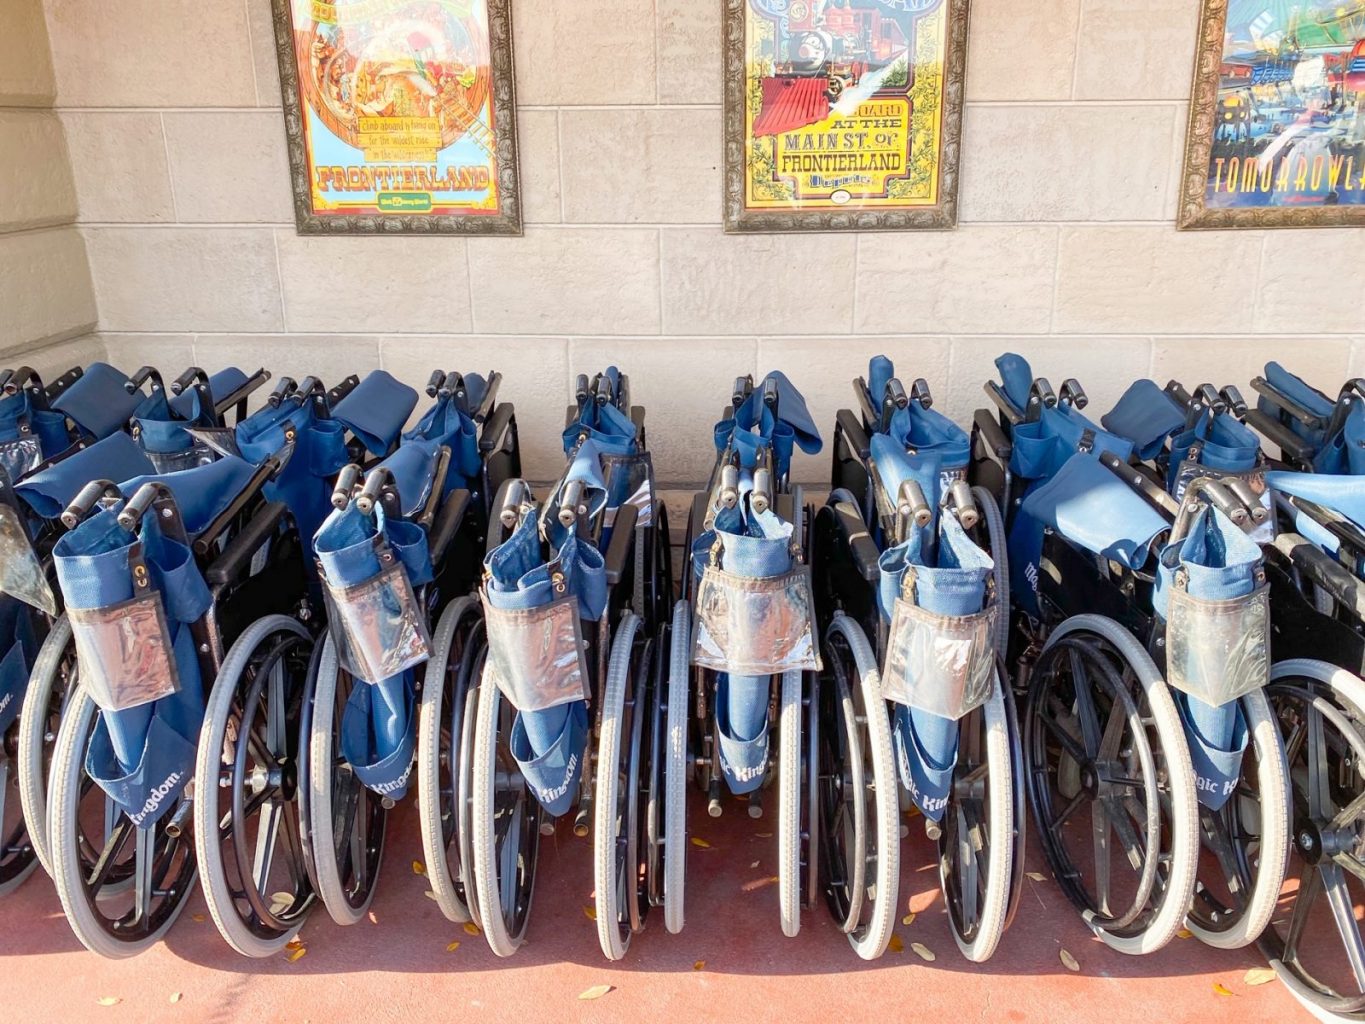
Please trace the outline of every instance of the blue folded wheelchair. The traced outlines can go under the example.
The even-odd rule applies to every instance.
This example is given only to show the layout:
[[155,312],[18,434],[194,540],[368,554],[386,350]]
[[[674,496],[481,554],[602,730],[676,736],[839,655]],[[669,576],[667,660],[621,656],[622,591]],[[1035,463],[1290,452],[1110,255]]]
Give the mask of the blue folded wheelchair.
[[992,957],[1016,904],[1024,856],[1022,757],[1003,660],[1009,625],[1009,581],[1003,518],[990,492],[966,483],[971,443],[966,432],[934,410],[927,381],[917,379],[908,391],[882,356],[853,384],[858,407],[838,412],[833,448],[832,493],[815,518],[813,560],[825,666],[817,681],[821,880],[831,910],[859,954],[870,959],[883,953],[895,923],[899,877],[899,789],[922,816],[927,835],[936,845],[941,883],[955,939],[966,958],[979,963]]
[[397,436],[417,397],[410,391],[391,433],[365,443],[371,454],[386,456],[366,471],[357,463],[342,471],[332,498],[334,509],[312,539],[328,611],[327,635],[310,669],[305,697],[302,819],[309,863],[324,905],[334,922],[348,926],[363,919],[376,893],[390,810],[409,793],[416,772],[428,876],[441,909],[453,920],[469,920],[473,888],[457,831],[459,812],[450,754],[464,705],[458,683],[484,627],[475,593],[492,494],[505,477],[519,471],[516,425],[512,405],[497,400],[501,376],[436,372],[427,388],[433,402],[413,428]]
[[[0,669],[0,732],[10,733],[3,765],[14,774],[20,796],[0,813],[8,823],[6,853],[0,862],[0,886],[18,879],[7,868],[30,870],[36,861],[50,869],[46,837],[47,774],[58,723],[70,692],[73,645],[53,573],[51,548],[64,529],[58,514],[84,483],[110,473],[130,476],[155,472],[147,447],[137,442],[140,421],[157,430],[162,417],[176,415],[163,395],[141,393],[139,382],[102,363],[71,370],[46,387],[38,374],[28,367],[0,373],[0,463],[4,470],[0,499],[4,504],[5,561],[9,568],[0,584],[0,617],[6,642]],[[232,404],[215,405],[206,380],[197,397],[196,421],[215,427]],[[243,400],[264,378],[263,372],[251,378],[234,370],[232,393]]]
[[[673,609],[664,831],[674,849],[685,854],[685,779],[690,777],[708,797],[708,813],[715,818],[723,812],[722,791],[746,800],[751,817],[763,815],[763,790],[777,788],[778,909],[784,935],[799,934],[801,908],[817,901],[819,843],[816,773],[818,757],[814,679],[820,660],[808,563],[810,513],[801,488],[790,483],[790,463],[796,447],[813,455],[823,444],[801,394],[782,373],[772,372],[756,384],[752,377],[739,378],[713,434],[717,456],[708,486],[693,498],[686,536],[688,571],[683,574],[682,598]],[[683,926],[684,855],[666,865],[666,914],[671,928]],[[692,707],[690,728],[682,724],[683,708]]]
[[1256,409],[1246,410],[1243,418],[1280,450],[1280,468],[1265,477],[1274,499],[1278,533],[1266,551],[1275,640],[1268,698],[1285,743],[1292,794],[1293,837],[1287,874],[1299,882],[1284,898],[1275,919],[1260,937],[1260,947],[1288,988],[1305,1001],[1342,1016],[1365,1014],[1365,941],[1354,912],[1365,886],[1365,761],[1365,518],[1363,381],[1349,380],[1332,400],[1273,362],[1251,385],[1260,394]]
[[474,872],[474,917],[496,955],[511,956],[524,941],[535,882],[540,836],[554,834],[556,819],[572,816],[574,834],[592,838],[598,939],[607,957],[620,959],[651,908],[663,899],[663,878],[676,841],[658,828],[661,777],[654,758],[665,728],[660,689],[668,640],[659,630],[670,593],[667,518],[654,493],[654,473],[645,438],[643,408],[631,404],[629,378],[613,367],[591,379],[580,375],[563,434],[567,468],[541,501],[523,479],[507,480],[494,500],[498,518],[489,533],[481,592],[486,624],[485,646],[476,657],[465,708],[476,709],[472,732],[459,739],[458,763],[469,763],[470,815],[468,833]]
[[1120,952],[1139,954],[1160,949],[1185,925],[1204,942],[1231,949],[1254,941],[1271,918],[1282,878],[1287,841],[1288,796],[1283,747],[1263,691],[1269,676],[1269,612],[1261,541],[1270,537],[1262,461],[1255,436],[1226,410],[1238,395],[1139,381],[1098,425],[1083,414],[1087,396],[1073,379],[1056,392],[1018,356],[997,359],[1002,383],[986,385],[997,410],[977,412],[973,432],[973,475],[1007,507],[1014,616],[1010,650],[1018,665],[1015,683],[1024,702],[1022,729],[1028,796],[1043,849],[1059,885],[1101,939]]

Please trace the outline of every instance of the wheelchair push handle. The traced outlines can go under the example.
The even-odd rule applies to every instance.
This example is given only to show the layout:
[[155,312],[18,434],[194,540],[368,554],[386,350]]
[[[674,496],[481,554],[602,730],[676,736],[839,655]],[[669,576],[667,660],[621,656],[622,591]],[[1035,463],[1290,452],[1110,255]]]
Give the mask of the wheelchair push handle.
[[6,385],[15,372],[11,368],[6,368],[0,371],[0,392],[3,392]]
[[760,514],[766,512],[772,507],[775,493],[774,488],[772,448],[766,447],[759,451],[753,477],[753,488],[751,494],[751,506],[753,511]]
[[60,514],[60,522],[68,529],[73,529],[94,509],[97,504],[106,499],[113,501],[121,500],[122,495],[114,481],[102,479],[88,482]]
[[563,527],[570,529],[574,527],[580,516],[585,516],[589,510],[583,500],[585,488],[583,480],[573,479],[566,482],[561,493],[561,506],[558,513],[558,520]]
[[166,535],[188,546],[189,542],[173,493],[166,485],[158,483],[146,483],[141,486],[118,514],[117,520],[120,527],[134,534],[139,528],[144,517],[150,510],[154,510],[161,528]]
[[338,510],[345,510],[355,492],[357,487],[361,480],[362,472],[360,465],[352,463],[343,467],[338,476],[331,497],[331,504]]
[[1059,399],[1048,379],[1040,377],[1034,380],[1030,388],[1025,415],[1026,421],[1033,422],[1040,418],[1044,409],[1056,408]]
[[287,398],[294,394],[297,389],[297,383],[292,377],[282,376],[267,399],[268,405],[273,409],[278,409]]
[[897,498],[898,531],[902,540],[908,536],[910,523],[919,528],[928,527],[932,521],[933,514],[921,485],[913,479],[908,478],[902,481]]
[[390,511],[391,503],[397,505],[391,500],[396,497],[393,474],[387,467],[379,466],[369,472],[359,495],[355,499],[357,510],[369,516],[374,510],[377,503],[384,502],[386,512]]
[[1266,521],[1269,517],[1269,513],[1260,498],[1245,479],[1238,477],[1229,477],[1222,482],[1236,500],[1240,502],[1248,511],[1251,522],[1258,525]]
[[506,530],[513,530],[517,525],[523,512],[530,507],[533,499],[530,489],[524,480],[515,479],[509,482],[502,507],[499,512],[499,521]]
[[1059,403],[1065,407],[1073,407],[1079,411],[1085,409],[1089,402],[1088,396],[1080,383],[1075,377],[1065,379],[1062,384],[1059,396]]
[[23,389],[27,387],[36,392],[43,392],[43,384],[39,373],[31,367],[26,365],[18,368],[8,377],[3,386],[4,394],[11,397],[16,395]]
[[910,392],[910,401],[917,403],[924,409],[928,410],[932,408],[934,400],[928,381],[922,377],[916,379],[912,384]]
[[575,395],[577,406],[581,409],[586,405],[591,396],[591,387],[589,377],[585,374],[579,374],[576,379],[575,386]]
[[151,366],[143,366],[130,377],[124,384],[125,390],[130,394],[136,394],[146,383],[150,381],[152,393],[164,392],[165,388],[163,379],[159,371]]
[[732,462],[727,461],[721,468],[718,496],[718,503],[721,508],[728,510],[734,509],[738,505],[739,497],[739,468]]
[[1248,405],[1238,388],[1234,385],[1229,384],[1220,390],[1220,395],[1227,410],[1235,417],[1239,419],[1243,418],[1248,410]]
[[736,377],[732,390],[731,401],[732,408],[737,409],[744,404],[753,389],[753,380],[751,375]]
[[425,393],[429,398],[448,397],[449,393],[446,383],[447,379],[446,373],[438,369],[433,371],[425,388]]
[[778,384],[775,378],[769,377],[764,380],[763,387],[763,405],[771,412],[775,419],[779,418],[779,406],[780,398]]
[[613,403],[615,397],[611,380],[604,374],[599,374],[595,382],[595,396],[596,404],[600,407],[604,407]]
[[969,484],[963,480],[955,480],[945,494],[945,504],[954,511],[964,529],[971,530],[980,522],[980,511],[974,498]]
[[170,384],[171,393],[176,396],[181,395],[187,387],[195,386],[201,389],[201,394],[207,395],[209,391],[209,376],[203,369],[197,366],[190,366]]

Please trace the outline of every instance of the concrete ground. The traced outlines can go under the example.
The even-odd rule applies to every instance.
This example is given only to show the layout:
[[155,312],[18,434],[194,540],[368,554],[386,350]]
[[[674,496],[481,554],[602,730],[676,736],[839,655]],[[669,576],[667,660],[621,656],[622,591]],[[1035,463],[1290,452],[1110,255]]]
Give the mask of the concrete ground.
[[[562,825],[557,838],[545,840],[528,942],[516,958],[500,962],[481,937],[447,921],[425,893],[429,884],[412,866],[421,856],[415,809],[410,802],[397,810],[372,919],[346,930],[333,924],[319,908],[302,931],[303,957],[245,961],[223,943],[197,895],[164,944],[134,961],[109,963],[82,949],[67,926],[52,885],[40,873],[0,905],[0,989],[11,1020],[166,1021],[328,1022],[509,1021],[767,1022],[903,1021],[1139,1024],[1284,1022],[1311,1020],[1278,982],[1251,988],[1242,980],[1248,968],[1264,965],[1254,950],[1226,953],[1180,938],[1155,956],[1129,959],[1094,941],[1052,881],[1027,880],[1019,913],[993,961],[977,967],[961,959],[950,935],[929,843],[916,828],[902,846],[901,911],[917,916],[895,930],[903,948],[872,964],[858,960],[821,905],[807,911],[797,940],[781,935],[773,876],[777,857],[771,817],[751,821],[738,805],[719,820],[709,819],[700,797],[689,810],[693,836],[710,845],[689,848],[686,930],[676,937],[664,931],[661,912],[653,913],[622,964],[610,965],[599,952],[591,908],[591,848]],[[578,999],[584,991],[603,984],[612,990],[593,1002]],[[1037,849],[1030,853],[1029,871],[1047,873]],[[937,958],[927,964],[911,945],[922,942]],[[1081,968],[1074,974],[1060,961],[1065,948]]]

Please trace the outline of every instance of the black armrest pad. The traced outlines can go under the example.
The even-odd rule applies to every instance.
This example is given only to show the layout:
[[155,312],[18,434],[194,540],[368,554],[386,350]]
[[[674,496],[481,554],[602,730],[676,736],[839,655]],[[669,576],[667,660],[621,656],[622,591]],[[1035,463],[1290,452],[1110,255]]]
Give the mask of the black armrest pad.
[[205,573],[205,578],[210,586],[226,586],[236,581],[246,573],[255,554],[275,533],[288,511],[287,506],[283,502],[275,501],[263,505],[228,544],[224,551],[214,560]]
[[461,525],[470,505],[471,498],[470,491],[463,489],[456,489],[449,494],[438,511],[431,529],[429,539],[429,551],[434,565],[439,565]]
[[870,458],[870,439],[852,411],[847,409],[842,409],[838,411],[836,419],[851,449],[860,459],[865,461]]
[[1295,462],[1306,463],[1313,461],[1310,447],[1286,425],[1257,410],[1251,409],[1245,414],[1245,422],[1278,447],[1287,458]]
[[834,504],[840,532],[847,544],[858,572],[865,580],[875,583],[879,578],[879,549],[871,536],[861,515],[854,505],[845,501]]
[[498,405],[493,412],[485,422],[480,437],[479,446],[481,453],[488,453],[496,451],[502,446],[514,416],[514,408],[512,404],[504,402]]
[[1012,453],[1012,444],[994,414],[989,409],[978,409],[974,416],[974,424],[991,454],[1002,463],[1008,463]]
[[604,555],[606,580],[609,586],[614,586],[622,579],[631,556],[638,513],[636,506],[627,504],[620,507],[616,513],[607,550]]

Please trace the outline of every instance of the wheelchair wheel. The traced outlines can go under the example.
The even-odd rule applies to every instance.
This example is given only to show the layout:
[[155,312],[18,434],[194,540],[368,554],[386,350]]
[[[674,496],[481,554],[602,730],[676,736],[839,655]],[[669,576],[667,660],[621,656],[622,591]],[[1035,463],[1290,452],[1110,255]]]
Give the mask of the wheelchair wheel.
[[1202,941],[1217,948],[1238,949],[1255,941],[1276,911],[1288,859],[1290,794],[1284,750],[1277,725],[1264,692],[1256,691],[1240,700],[1251,740],[1248,753],[1254,764],[1245,764],[1234,795],[1218,812],[1199,806],[1203,847],[1211,856],[1202,858],[1187,927]]
[[62,614],[54,622],[34,662],[19,719],[16,764],[19,795],[25,822],[34,824],[28,828],[28,839],[38,860],[50,876],[52,869],[46,832],[48,786],[52,760],[51,755],[61,718],[74,690],[76,659],[71,627],[66,615]]
[[312,909],[316,895],[305,863],[300,832],[297,776],[300,704],[314,650],[311,635],[295,618],[275,614],[253,623],[230,648],[210,694],[199,742],[195,775],[199,781],[194,808],[195,842],[205,898],[218,929],[228,943],[242,955],[261,959],[279,952],[297,932]]
[[900,866],[899,791],[892,751],[890,725],[880,690],[879,672],[874,652],[856,621],[838,612],[828,630],[824,651],[827,673],[819,688],[821,732],[819,767],[821,865],[828,905],[857,954],[868,961],[884,954],[895,923]]
[[479,690],[474,749],[471,825],[476,899],[480,926],[495,955],[511,957],[524,941],[533,893],[543,813],[540,803],[532,796],[507,745],[515,712],[509,701],[505,701],[482,663],[478,666]]
[[973,496],[981,512],[989,549],[994,565],[993,576],[997,601],[996,640],[997,655],[1002,661],[1007,658],[1011,626],[1009,569],[1007,539],[1003,516],[995,499],[986,488],[978,486],[972,489]]
[[144,951],[164,937],[186,905],[196,877],[196,860],[191,836],[171,826],[175,813],[164,814],[150,829],[137,829],[127,815],[119,812],[85,773],[85,759],[97,719],[97,705],[82,691],[75,692],[59,729],[54,750],[50,797],[49,846],[55,882],[67,919],[80,942],[92,951],[113,959],[129,958]]
[[1289,904],[1260,936],[1260,947],[1286,985],[1298,998],[1338,1015],[1365,1013],[1365,942],[1354,909],[1365,897],[1360,836],[1365,829],[1365,773],[1365,680],[1323,661],[1296,659],[1273,665],[1267,695],[1283,735],[1293,799],[1293,856],[1290,871],[1298,877],[1298,889],[1285,897]]
[[802,900],[802,841],[812,836],[803,837],[803,815],[801,805],[803,793],[802,774],[803,763],[802,732],[804,673],[790,670],[781,676],[779,715],[778,788],[779,801],[778,832],[778,883],[782,931],[788,938],[799,935]]
[[12,753],[18,750],[17,736],[20,724],[16,720],[0,739],[0,839],[0,896],[6,895],[19,887],[33,872],[39,863],[30,839],[18,790],[17,768]]
[[1004,685],[997,673],[990,699],[959,722],[959,752],[938,845],[941,884],[955,939],[965,958],[980,964],[992,957],[1005,928],[1012,887],[1016,829],[1014,825],[1015,785]]
[[469,844],[469,812],[473,719],[473,678],[476,661],[484,646],[484,628],[477,598],[462,597],[446,605],[432,639],[432,658],[426,667],[420,707],[417,747],[418,799],[425,864],[436,902],[448,919],[458,924],[472,921],[473,868]]
[[381,800],[362,784],[340,753],[339,738],[341,715],[353,686],[358,685],[341,669],[329,632],[317,640],[323,649],[316,661],[316,672],[309,681],[305,720],[301,723],[302,745],[307,748],[307,765],[300,765],[300,776],[307,779],[306,802],[302,810],[307,826],[308,854],[317,891],[334,922],[341,925],[355,924],[364,917],[374,898],[385,839],[388,813]]
[[[1023,728],[1029,797],[1044,850],[1057,883],[1101,940],[1119,952],[1142,955],[1164,947],[1181,928],[1192,897],[1199,846],[1196,784],[1178,713],[1165,683],[1148,654],[1127,630],[1111,619],[1085,613],[1066,620],[1053,632],[1032,672]],[[1076,812],[1088,803],[1090,820],[1084,823]]]
[[672,933],[680,933],[685,923],[684,903],[687,840],[686,833],[686,808],[688,757],[690,657],[691,631],[690,606],[687,601],[678,601],[674,607],[670,640],[667,688],[666,734],[662,770],[664,774],[663,885],[665,928]]
[[654,695],[648,677],[653,646],[646,640],[638,643],[641,620],[631,612],[621,618],[612,647],[602,700],[594,802],[594,874],[596,918],[600,945],[607,959],[622,960],[634,932],[640,930],[649,893],[639,888],[647,879],[647,837],[644,833],[642,797],[647,798],[649,765],[643,763],[644,729]]

